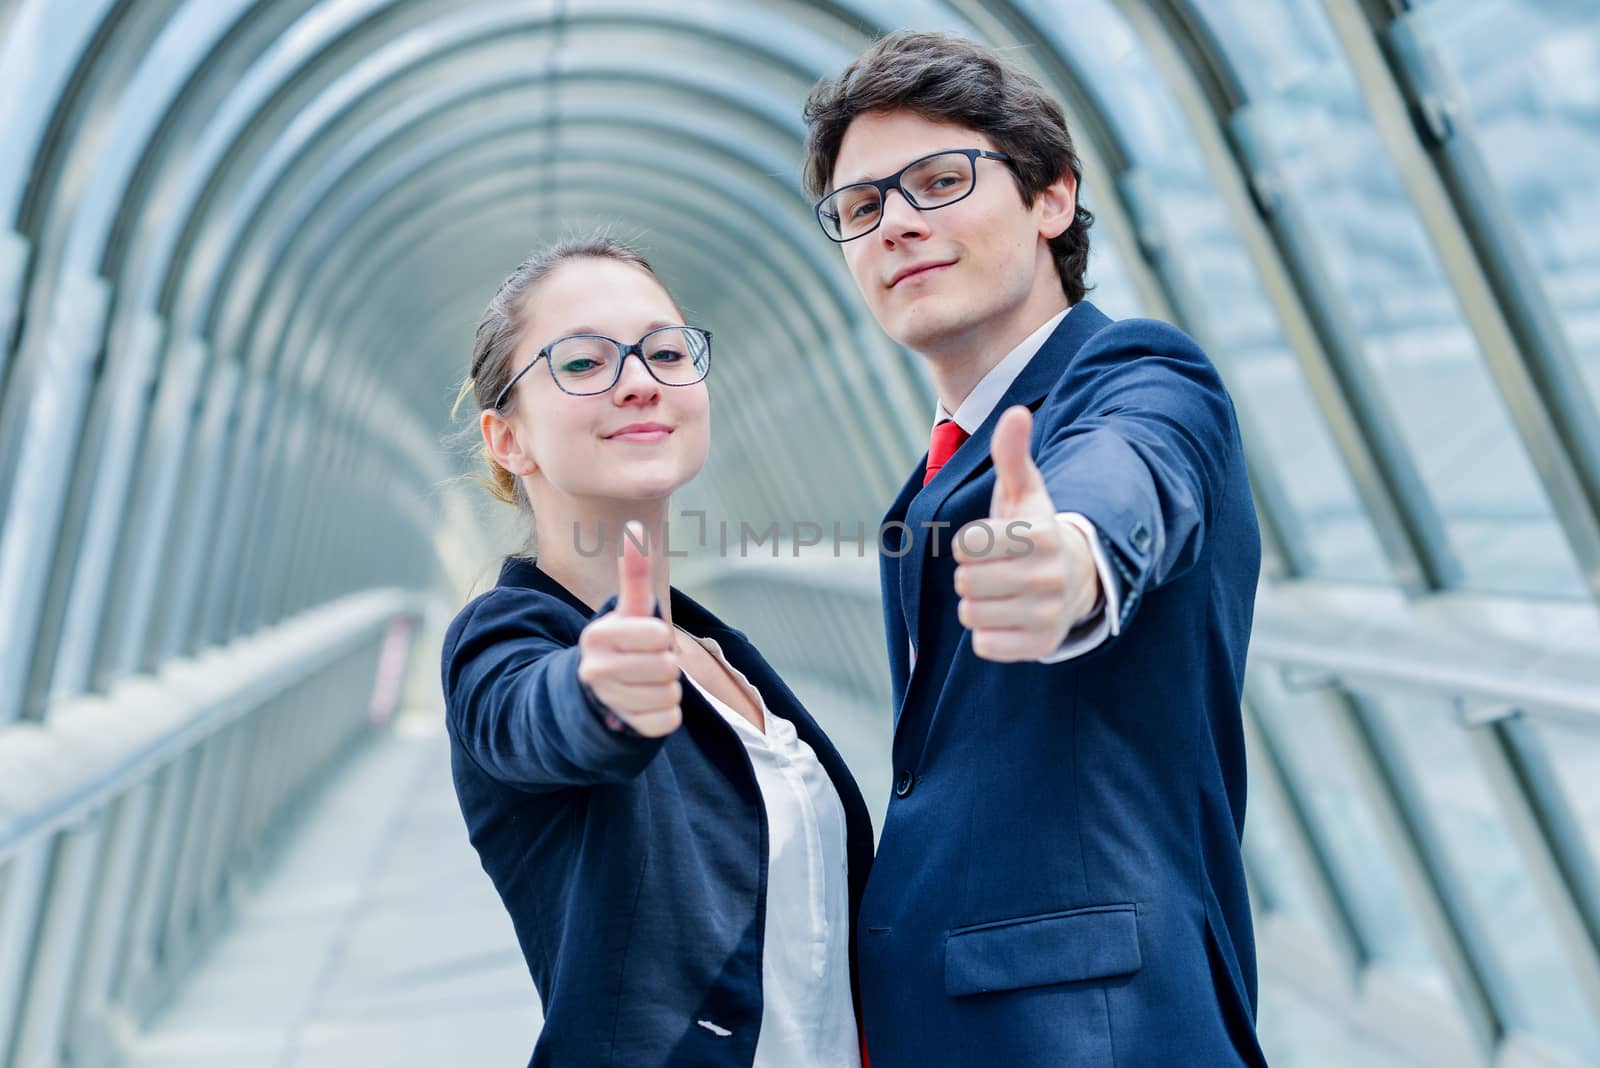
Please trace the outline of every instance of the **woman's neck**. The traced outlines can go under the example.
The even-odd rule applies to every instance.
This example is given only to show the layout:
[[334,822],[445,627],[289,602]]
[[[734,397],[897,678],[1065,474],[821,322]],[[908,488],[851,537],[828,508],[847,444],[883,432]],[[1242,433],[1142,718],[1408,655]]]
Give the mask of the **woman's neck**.
[[651,561],[652,587],[664,618],[671,624],[669,561],[665,536],[669,505],[667,499],[637,501],[550,499],[550,495],[540,495],[545,499],[535,502],[535,523],[538,539],[538,566],[593,609],[617,594],[619,564],[624,538],[635,538],[625,530],[629,522],[636,521],[643,532],[636,540]]

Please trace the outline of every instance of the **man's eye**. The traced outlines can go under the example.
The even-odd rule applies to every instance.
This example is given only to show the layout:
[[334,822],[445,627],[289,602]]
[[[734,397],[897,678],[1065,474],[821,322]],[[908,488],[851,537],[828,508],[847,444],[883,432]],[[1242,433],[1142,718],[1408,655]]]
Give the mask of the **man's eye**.
[[925,194],[944,194],[955,190],[961,187],[965,181],[964,177],[954,172],[942,172],[918,179],[917,188]]
[[852,219],[859,219],[867,217],[876,212],[877,208],[876,202],[870,201],[865,201],[853,206],[849,211],[849,214]]

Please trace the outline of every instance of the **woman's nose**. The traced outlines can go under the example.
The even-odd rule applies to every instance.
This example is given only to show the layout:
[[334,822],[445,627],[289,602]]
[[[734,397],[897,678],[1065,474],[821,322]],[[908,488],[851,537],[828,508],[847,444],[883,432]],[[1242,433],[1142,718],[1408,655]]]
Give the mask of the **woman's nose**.
[[649,372],[641,355],[631,352],[623,361],[618,380],[613,391],[615,402],[619,404],[640,403],[653,403],[660,395],[660,385]]

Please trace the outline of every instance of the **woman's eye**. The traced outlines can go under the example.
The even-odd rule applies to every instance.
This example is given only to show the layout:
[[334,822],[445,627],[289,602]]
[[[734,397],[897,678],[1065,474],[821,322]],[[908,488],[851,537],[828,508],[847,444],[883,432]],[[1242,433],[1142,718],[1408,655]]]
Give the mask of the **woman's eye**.
[[688,358],[684,353],[673,349],[666,348],[651,353],[650,359],[655,362],[671,363]]
[[578,374],[589,372],[600,365],[597,361],[587,358],[576,358],[563,362],[562,367],[563,373]]

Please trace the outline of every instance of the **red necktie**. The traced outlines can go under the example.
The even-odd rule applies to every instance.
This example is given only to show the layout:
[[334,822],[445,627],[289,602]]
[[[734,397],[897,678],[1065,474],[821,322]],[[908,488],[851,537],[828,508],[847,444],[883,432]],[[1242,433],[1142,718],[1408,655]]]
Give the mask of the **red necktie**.
[[931,439],[924,480],[924,486],[929,483],[969,436],[961,427],[952,420],[947,419],[939,422],[932,430]]

